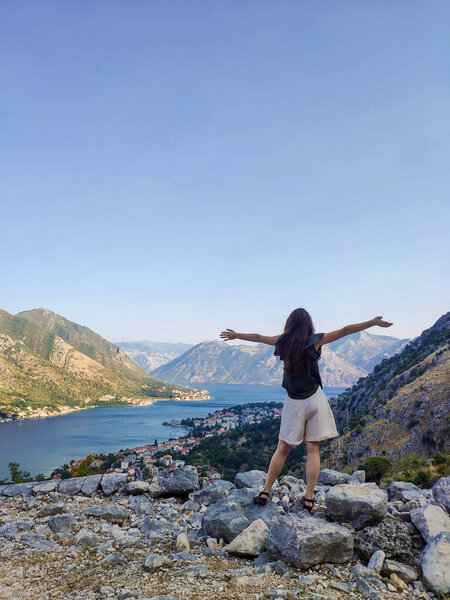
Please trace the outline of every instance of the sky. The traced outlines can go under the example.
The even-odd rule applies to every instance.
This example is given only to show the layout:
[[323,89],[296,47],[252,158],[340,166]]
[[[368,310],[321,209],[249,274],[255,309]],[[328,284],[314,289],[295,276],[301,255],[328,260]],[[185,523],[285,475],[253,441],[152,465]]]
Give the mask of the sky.
[[0,10],[0,160],[0,307],[11,313],[44,306],[113,340],[144,340],[195,343],[219,338],[224,328],[273,336],[282,332],[287,315],[297,307],[307,308],[319,333],[380,316],[394,324],[389,329],[371,327],[368,333],[412,339],[430,326],[449,308],[450,52],[449,2],[346,0],[339,1],[197,0],[102,1],[80,2],[4,0]]

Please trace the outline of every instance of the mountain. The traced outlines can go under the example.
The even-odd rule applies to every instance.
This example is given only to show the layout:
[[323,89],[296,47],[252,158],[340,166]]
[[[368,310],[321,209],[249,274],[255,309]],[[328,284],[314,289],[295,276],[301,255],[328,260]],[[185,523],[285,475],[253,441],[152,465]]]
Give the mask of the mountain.
[[135,404],[149,401],[153,398],[179,398],[198,397],[200,391],[159,381],[151,377],[122,350],[90,329],[72,322],[46,309],[36,309],[31,311],[25,311],[14,316],[0,309],[0,414],[26,416],[44,416],[91,406],[110,404]]
[[332,440],[332,451],[341,457],[337,464],[353,463],[357,458],[367,454],[385,454],[393,460],[412,451],[426,456],[444,449],[448,442],[450,431],[450,368],[449,351],[450,329],[450,311],[437,320],[435,324],[405,346],[400,352],[376,365],[368,376],[359,380],[352,387],[330,401],[341,436]]
[[121,347],[136,363],[149,373],[159,367],[173,360],[191,348],[193,344],[179,343],[169,343],[148,341],[144,341],[134,342],[117,342],[117,346]]
[[370,334],[366,331],[361,331],[339,339],[327,345],[337,356],[368,373],[380,362],[385,358],[389,358],[401,350],[411,339],[398,339],[391,336]]
[[[280,383],[282,379],[282,362],[273,355],[274,347],[264,344],[242,345],[230,345],[223,341],[207,340],[194,346],[170,362],[151,371],[150,374],[165,381],[181,384],[217,383],[274,384]],[[358,379],[367,375],[369,366],[398,351],[407,341],[390,337],[356,333],[349,336],[346,344],[337,344],[338,340],[322,347],[322,357],[319,361],[319,367],[324,385],[330,387],[347,387],[355,383]]]

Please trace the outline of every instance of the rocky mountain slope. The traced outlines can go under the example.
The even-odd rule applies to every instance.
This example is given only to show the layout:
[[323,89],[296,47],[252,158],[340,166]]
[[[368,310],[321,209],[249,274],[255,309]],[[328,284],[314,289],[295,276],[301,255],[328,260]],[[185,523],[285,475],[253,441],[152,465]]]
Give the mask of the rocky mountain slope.
[[330,401],[341,436],[331,441],[333,451],[337,457],[337,466],[353,461],[369,452],[373,454],[384,454],[393,459],[412,451],[426,456],[448,447],[450,428],[450,358],[449,351],[450,329],[450,311],[437,320],[435,324],[409,343],[397,354],[380,362],[367,377],[361,379],[352,387]]
[[122,350],[86,327],[81,326],[45,309],[22,312],[14,316],[0,309],[0,414],[17,414],[23,416],[43,416],[96,405],[137,403],[155,398],[191,397],[200,395],[200,391],[166,383],[151,377],[142,369]]
[[[213,383],[278,384],[282,379],[282,362],[273,355],[274,347],[263,344],[241,345],[236,344],[230,345],[223,341],[208,340],[194,346],[170,362],[150,372],[155,377],[174,383],[194,384]],[[400,340],[387,336],[375,336],[362,331],[336,341],[323,347],[319,367],[324,385],[331,387],[348,387],[364,376],[372,369],[372,365],[397,352],[406,344],[407,340]]]
[[149,373],[161,366],[170,362],[191,348],[193,344],[177,343],[171,343],[144,341],[135,342],[117,342],[117,346],[121,348],[140,366]]
[[301,599],[330,600],[368,598],[379,600],[444,598],[450,591],[450,534],[449,501],[450,477],[442,478],[430,489],[421,489],[406,481],[392,481],[386,489],[365,481],[365,473],[361,469],[350,474],[322,468],[315,491],[316,501],[311,515],[298,501],[305,492],[304,480],[284,475],[273,487],[266,506],[254,504],[253,497],[261,489],[267,473],[255,470],[238,473],[233,481],[200,479],[194,466],[182,466],[173,470],[159,472],[151,481],[127,481],[126,474],[119,473],[0,486],[0,540],[3,555],[0,567],[0,597],[6,600],[28,600],[32,598],[83,600],[234,600],[238,598],[285,600]]

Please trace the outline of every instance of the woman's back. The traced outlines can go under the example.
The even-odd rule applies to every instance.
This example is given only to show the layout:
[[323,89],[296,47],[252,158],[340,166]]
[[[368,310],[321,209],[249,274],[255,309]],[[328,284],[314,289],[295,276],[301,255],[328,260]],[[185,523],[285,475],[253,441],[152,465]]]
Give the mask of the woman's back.
[[[290,398],[301,400],[307,398],[316,392],[319,386],[323,388],[318,365],[318,360],[321,350],[317,351],[314,344],[321,340],[325,333],[315,333],[310,336],[307,342],[304,350],[305,354],[305,367],[303,371],[297,374],[292,374],[285,367],[283,377],[282,386],[286,391]],[[274,355],[280,356],[280,349],[275,345]]]

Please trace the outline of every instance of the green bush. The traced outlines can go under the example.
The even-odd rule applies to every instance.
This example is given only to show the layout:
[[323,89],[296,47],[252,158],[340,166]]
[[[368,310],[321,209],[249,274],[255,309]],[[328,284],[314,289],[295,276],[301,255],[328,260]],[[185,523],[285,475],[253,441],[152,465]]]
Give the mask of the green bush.
[[393,464],[391,460],[387,457],[383,456],[371,456],[366,458],[364,462],[357,469],[363,469],[366,474],[366,481],[373,481],[379,484],[382,477],[388,474],[392,469]]

